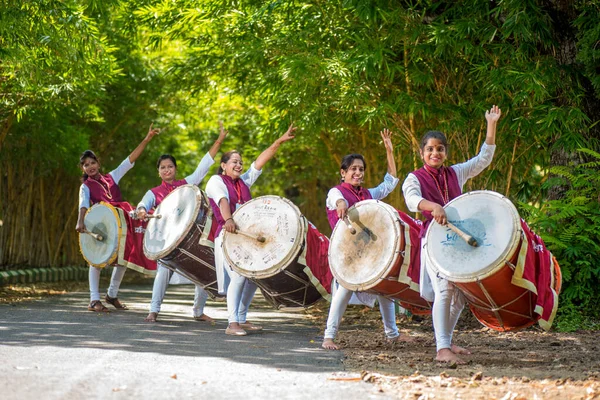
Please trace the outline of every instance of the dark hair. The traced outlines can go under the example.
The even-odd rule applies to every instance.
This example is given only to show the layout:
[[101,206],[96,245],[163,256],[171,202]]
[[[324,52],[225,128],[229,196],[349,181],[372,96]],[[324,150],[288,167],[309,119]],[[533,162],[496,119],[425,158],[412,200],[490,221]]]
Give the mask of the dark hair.
[[448,145],[446,137],[442,132],[438,131],[429,131],[425,133],[421,139],[420,144],[420,149],[423,150],[429,139],[435,139],[439,140],[443,144],[446,149],[448,149]]
[[365,160],[363,156],[360,154],[349,154],[345,156],[344,156],[341,163],[340,169],[347,171],[349,167],[353,164],[354,160],[358,159],[362,161],[364,166],[365,171],[367,169],[367,165]]
[[[82,168],[87,158],[91,158],[95,160],[95,161],[99,163],[99,159],[98,158],[93,151],[89,150],[85,150],[80,157],[79,166],[82,170]],[[82,181],[86,181],[88,179],[88,175],[84,172],[82,176]]]
[[171,160],[175,167],[176,169],[177,167],[176,159],[171,155],[169,154],[164,154],[159,157],[157,162],[156,167],[158,170],[160,167],[160,163],[164,160],[168,159]]
[[[233,150],[223,154],[221,158],[220,163],[227,163],[231,157],[235,154],[241,155],[237,150]],[[219,166],[217,174],[220,175],[224,172],[224,171],[221,166]]]

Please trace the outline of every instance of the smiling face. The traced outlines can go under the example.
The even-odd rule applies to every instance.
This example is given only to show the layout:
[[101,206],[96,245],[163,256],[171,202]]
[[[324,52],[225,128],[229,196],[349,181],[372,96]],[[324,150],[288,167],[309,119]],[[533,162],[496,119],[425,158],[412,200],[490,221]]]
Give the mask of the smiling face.
[[229,176],[233,179],[237,179],[241,176],[243,168],[243,162],[240,153],[233,153],[227,162],[222,162],[221,167],[225,175]]
[[172,160],[167,158],[160,161],[158,169],[159,175],[162,180],[168,182],[166,183],[171,183],[176,177],[177,169],[175,165]]
[[350,165],[347,170],[341,169],[340,172],[343,181],[356,187],[360,186],[363,180],[365,171],[365,167],[363,161],[360,159],[354,159]]
[[81,164],[81,167],[84,173],[88,175],[88,177],[92,178],[96,177],[99,173],[100,169],[100,165],[98,161],[95,159],[91,157],[86,157]]
[[446,147],[440,139],[430,138],[423,147],[420,151],[421,156],[425,164],[433,168],[440,168],[446,160],[447,153],[446,152]]

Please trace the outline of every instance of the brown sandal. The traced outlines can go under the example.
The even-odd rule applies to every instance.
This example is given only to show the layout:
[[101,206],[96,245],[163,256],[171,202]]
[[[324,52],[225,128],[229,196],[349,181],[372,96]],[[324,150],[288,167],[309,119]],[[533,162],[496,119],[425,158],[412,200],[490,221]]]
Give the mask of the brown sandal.
[[118,299],[119,298],[113,298],[109,296],[108,297],[108,293],[105,297],[105,301],[110,304],[114,306],[116,309],[121,310],[128,310],[128,307],[120,302]]
[[100,300],[93,300],[88,307],[88,311],[99,312],[110,312],[107,307],[106,307],[102,304]]
[[146,322],[155,322],[157,321],[158,313],[156,312],[150,312],[146,318],[143,320]]

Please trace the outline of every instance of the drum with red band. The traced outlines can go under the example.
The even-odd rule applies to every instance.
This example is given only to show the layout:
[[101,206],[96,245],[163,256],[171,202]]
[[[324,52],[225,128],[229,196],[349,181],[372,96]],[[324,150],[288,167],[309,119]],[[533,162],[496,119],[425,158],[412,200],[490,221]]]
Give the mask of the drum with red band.
[[195,185],[182,185],[167,195],[154,212],[162,217],[149,220],[143,243],[145,256],[153,260],[160,260],[168,268],[186,277],[193,282],[201,286],[213,297],[218,296],[216,270],[214,264],[214,243],[211,239],[211,229],[214,230],[211,207],[205,194]]
[[327,261],[328,238],[320,233],[300,212],[292,202],[282,197],[269,195],[250,200],[237,209],[233,215],[233,219],[240,234],[225,232],[223,239],[223,249],[225,257],[233,269],[242,276],[252,279],[262,291],[264,296],[276,307],[307,307],[324,298],[329,299],[332,278]]
[[329,263],[333,274],[342,286],[353,291],[362,291],[382,295],[399,300],[401,305],[416,314],[429,314],[432,306],[420,296],[419,290],[420,252],[419,223],[406,214],[401,213],[386,203],[376,200],[362,200],[348,209],[348,218],[356,233],[352,233],[346,223],[339,221],[333,230],[329,250]]
[[534,234],[520,217],[515,207],[506,197],[491,191],[476,191],[464,194],[452,200],[444,207],[448,221],[478,241],[478,247],[471,246],[449,228],[432,222],[427,232],[425,240],[427,262],[438,275],[455,284],[465,295],[474,314],[481,323],[495,330],[506,331],[524,328],[533,324],[539,320],[541,326],[548,329],[555,315],[561,282],[560,269],[556,261],[545,247],[540,237]]

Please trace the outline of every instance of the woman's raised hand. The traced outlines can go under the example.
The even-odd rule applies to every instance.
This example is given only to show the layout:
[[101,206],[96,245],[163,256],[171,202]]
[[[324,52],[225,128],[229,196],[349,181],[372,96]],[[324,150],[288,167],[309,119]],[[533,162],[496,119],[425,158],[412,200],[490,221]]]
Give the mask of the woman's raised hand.
[[489,124],[490,123],[494,123],[498,121],[501,115],[501,111],[499,107],[495,105],[493,105],[491,109],[485,113],[485,117]]
[[152,139],[152,138],[160,133],[161,129],[157,128],[153,128],[153,123],[150,124],[149,130],[147,134],[146,138],[148,141]]
[[227,129],[226,131],[223,124],[223,121],[219,121],[219,136],[218,140],[220,141],[224,140],[228,133],[229,133]]
[[289,127],[288,130],[277,140],[281,143],[283,143],[292,139],[295,137],[294,131],[296,131],[297,127],[294,127],[292,122]]
[[384,145],[386,148],[386,150],[393,150],[393,147],[391,139],[393,132],[386,128],[384,128],[380,133],[383,140]]

